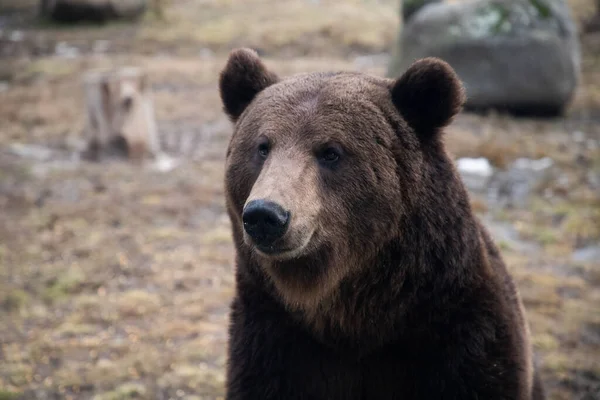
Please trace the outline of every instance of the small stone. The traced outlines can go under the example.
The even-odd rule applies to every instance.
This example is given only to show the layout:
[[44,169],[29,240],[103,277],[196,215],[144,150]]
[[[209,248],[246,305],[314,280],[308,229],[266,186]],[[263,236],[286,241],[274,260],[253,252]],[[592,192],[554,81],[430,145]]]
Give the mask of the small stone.
[[178,160],[169,156],[165,154],[159,154],[151,165],[152,170],[164,173],[169,172],[177,167],[179,164]]
[[533,160],[526,158],[520,158],[515,161],[513,165],[514,168],[525,170],[531,170],[535,172],[543,171],[548,169],[554,164],[553,160],[548,157],[537,160]]
[[98,360],[96,364],[98,368],[105,369],[110,369],[114,367],[114,362],[110,360],[105,358],[102,358]]
[[581,131],[577,131],[573,132],[573,140],[577,143],[582,143],[585,139],[585,134]]
[[47,161],[51,159],[53,154],[52,150],[48,148],[42,146],[22,144],[20,143],[15,143],[9,146],[9,151],[13,154],[25,158],[33,159],[39,161]]
[[24,39],[24,35],[23,32],[16,30],[18,31],[13,31],[10,35],[9,39],[14,42],[19,42],[23,40]]
[[588,171],[587,176],[587,180],[589,185],[594,189],[600,189],[600,174],[596,173],[593,171]]
[[78,57],[80,52],[77,48],[69,45],[65,42],[58,42],[55,48],[55,54],[60,57],[68,59],[74,59]]
[[533,192],[537,190],[544,194],[545,185],[557,176],[557,172],[554,167],[555,163],[552,159],[547,157],[536,160],[525,158],[518,158],[507,170],[496,173],[490,181],[490,185],[488,193],[489,200],[493,203],[503,206],[511,206],[524,207],[528,202]]
[[480,157],[482,158],[462,158],[457,161],[458,169],[462,172],[475,174],[483,176],[491,176],[493,172],[493,168],[490,163],[486,158]]
[[110,41],[106,40],[98,40],[94,42],[93,48],[93,52],[98,53],[104,53],[108,50],[110,45]]
[[589,246],[577,250],[572,253],[572,257],[573,261],[580,262],[600,262],[600,246]]
[[482,157],[480,158],[462,158],[457,160],[457,167],[467,188],[476,192],[483,192],[487,187],[489,181],[493,174],[494,170],[488,159]]
[[211,50],[207,48],[202,48],[199,53],[200,58],[204,60],[206,60],[214,58],[214,52]]

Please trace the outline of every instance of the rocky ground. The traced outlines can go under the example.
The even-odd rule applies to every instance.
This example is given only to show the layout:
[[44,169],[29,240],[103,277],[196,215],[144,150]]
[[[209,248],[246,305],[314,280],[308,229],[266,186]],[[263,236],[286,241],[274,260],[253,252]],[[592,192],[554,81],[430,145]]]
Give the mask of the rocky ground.
[[[232,250],[229,227],[223,204],[223,158],[231,127],[222,113],[215,82],[230,47],[252,45],[264,54],[268,64],[283,75],[314,70],[349,69],[385,74],[388,50],[396,31],[396,2],[391,0],[332,2],[254,0],[246,2],[178,0],[169,7],[166,23],[148,17],[136,25],[78,26],[64,29],[36,20],[24,1],[4,1],[0,15],[0,388],[0,399],[215,399],[223,397],[227,312],[233,289]],[[584,80],[566,117],[548,120],[515,119],[501,114],[477,115],[463,113],[448,130],[447,142],[472,190],[474,207],[493,232],[518,283],[531,324],[535,349],[551,399],[600,399],[600,57],[600,35],[584,37]],[[138,166],[117,160],[94,163],[80,161],[77,156],[84,119],[80,75],[88,68],[109,65],[141,65],[150,72],[162,140],[170,160]],[[587,1],[572,1],[577,15],[587,15]]]

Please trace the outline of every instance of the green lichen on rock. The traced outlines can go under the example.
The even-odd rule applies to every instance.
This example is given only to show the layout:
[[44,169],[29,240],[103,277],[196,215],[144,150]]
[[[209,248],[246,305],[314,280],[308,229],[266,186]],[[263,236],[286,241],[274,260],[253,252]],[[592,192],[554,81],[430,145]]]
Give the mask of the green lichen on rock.
[[505,5],[494,3],[483,5],[476,10],[471,20],[469,20],[465,26],[466,30],[466,34],[470,37],[487,37],[496,34],[505,32],[510,26],[509,20],[510,12]]
[[469,18],[461,18],[459,25],[455,24],[451,25],[452,31],[447,33],[453,36],[465,36],[473,38],[483,38],[497,35],[516,34],[524,29],[528,29],[549,23],[554,25],[555,16],[549,0],[527,0],[523,1],[504,2],[496,1],[484,2],[476,7]]
[[509,21],[510,13],[508,9],[505,6],[497,4],[492,4],[491,6],[494,10],[497,16],[496,23],[492,27],[492,33],[496,34],[500,33],[504,33],[510,31],[511,25]]
[[534,8],[540,17],[546,19],[551,17],[552,15],[552,11],[551,7],[547,4],[545,0],[529,0],[530,3]]

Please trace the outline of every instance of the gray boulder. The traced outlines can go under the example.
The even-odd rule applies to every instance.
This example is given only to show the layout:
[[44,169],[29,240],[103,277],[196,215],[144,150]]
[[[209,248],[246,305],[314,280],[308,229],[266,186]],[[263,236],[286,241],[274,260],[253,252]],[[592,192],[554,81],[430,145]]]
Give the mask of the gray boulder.
[[415,13],[428,4],[435,3],[439,3],[443,0],[405,0],[401,2],[402,14],[404,21],[408,21]]
[[399,0],[399,18],[398,33],[390,55],[391,62],[390,69],[396,71],[399,67],[399,63],[401,59],[401,50],[402,32],[403,24],[411,18],[415,13],[428,4],[440,2],[444,0]]
[[581,52],[577,29],[564,0],[474,0],[457,3],[435,3],[425,5],[404,24],[396,49],[388,71],[390,77],[400,76],[414,60],[429,56],[440,57],[452,65],[464,83],[467,91],[467,109],[499,109],[527,115],[537,114],[550,115],[560,114],[569,103],[579,82]]
[[133,20],[141,16],[146,10],[146,0],[40,0],[40,14],[44,17],[63,23],[74,23],[82,21],[103,22],[120,19]]

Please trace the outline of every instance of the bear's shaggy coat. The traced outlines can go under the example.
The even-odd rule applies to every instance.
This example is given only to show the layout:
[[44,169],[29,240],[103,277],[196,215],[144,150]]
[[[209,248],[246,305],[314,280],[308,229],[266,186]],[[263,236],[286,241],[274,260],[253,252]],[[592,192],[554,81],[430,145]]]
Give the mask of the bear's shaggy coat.
[[[225,112],[236,125],[227,152],[225,182],[227,209],[232,222],[236,257],[236,293],[232,304],[227,379],[227,400],[307,399],[338,400],[372,399],[539,400],[545,396],[533,363],[528,328],[519,294],[490,236],[473,214],[467,193],[442,142],[443,129],[461,109],[465,100],[462,84],[448,64],[433,57],[417,61],[397,80],[346,72],[304,74],[282,79],[268,69],[251,49],[233,50],[220,78],[220,90]],[[284,236],[267,249],[256,246],[244,228],[244,206],[254,199],[275,202],[289,213],[289,225]]]

